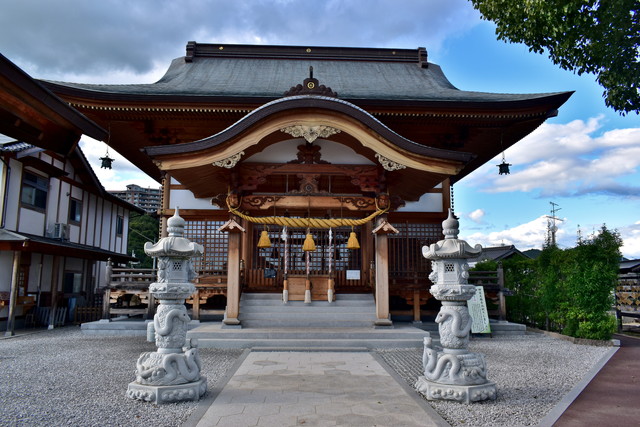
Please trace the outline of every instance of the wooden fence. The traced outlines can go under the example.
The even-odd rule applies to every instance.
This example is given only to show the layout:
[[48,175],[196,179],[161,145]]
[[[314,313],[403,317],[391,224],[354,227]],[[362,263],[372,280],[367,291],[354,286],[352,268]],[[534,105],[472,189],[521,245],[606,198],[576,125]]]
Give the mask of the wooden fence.
[[618,319],[619,325],[621,325],[622,316],[640,318],[640,273],[619,274],[615,295],[615,305],[616,315]]

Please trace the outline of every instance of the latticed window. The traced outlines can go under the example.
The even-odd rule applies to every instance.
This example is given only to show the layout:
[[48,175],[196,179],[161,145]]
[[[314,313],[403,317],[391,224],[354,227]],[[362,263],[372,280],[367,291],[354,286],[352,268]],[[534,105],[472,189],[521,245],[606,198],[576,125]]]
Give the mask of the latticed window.
[[[331,263],[331,271],[361,270],[361,250],[350,250],[346,248],[350,233],[352,231],[351,227],[340,227],[332,229],[332,245],[329,244],[329,229],[316,229],[310,230],[316,245],[316,250],[309,252],[309,261],[310,271],[314,274],[328,274]],[[268,230],[272,246],[268,248],[255,248],[253,255],[253,264],[255,268],[266,269],[284,270],[284,262],[285,254],[288,253],[288,274],[306,274],[306,259],[307,253],[302,250],[306,234],[306,229],[288,228],[288,251],[285,252],[285,244],[281,237],[282,228]],[[254,230],[254,242],[258,242],[262,229],[257,226]],[[360,231],[357,226],[354,230],[360,242]]]
[[208,220],[196,221],[188,220],[185,225],[184,236],[193,242],[203,245],[204,251],[202,257],[196,257],[192,259],[193,265],[197,273],[201,275],[225,275],[227,270],[228,248],[228,234],[217,231],[224,223],[224,221],[206,221]]
[[431,269],[430,261],[423,257],[422,252],[422,247],[437,242],[442,237],[440,224],[420,224],[404,222],[391,224],[400,232],[397,234],[389,234],[389,273],[391,277],[400,278],[426,277]]

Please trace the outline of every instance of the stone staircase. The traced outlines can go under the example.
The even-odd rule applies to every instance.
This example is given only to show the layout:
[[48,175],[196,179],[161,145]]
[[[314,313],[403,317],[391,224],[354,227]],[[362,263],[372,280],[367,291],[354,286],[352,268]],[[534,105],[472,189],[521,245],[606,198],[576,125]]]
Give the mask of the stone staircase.
[[337,294],[335,302],[314,301],[309,304],[299,301],[291,301],[283,305],[280,294],[258,294],[244,293],[241,298],[239,319],[243,328],[225,328],[220,324],[204,324],[188,332],[188,338],[197,338],[199,348],[277,348],[281,349],[318,348],[326,349],[383,348],[397,348],[422,347],[423,338],[429,336],[429,332],[407,325],[385,329],[375,329],[373,325],[375,318],[375,301],[371,294]]
[[302,301],[290,301],[283,305],[280,294],[243,293],[240,303],[240,320],[243,328],[284,328],[291,327],[322,328],[371,327],[376,318],[375,313],[375,301],[372,294],[337,294],[335,302],[321,301],[316,301],[306,304]]

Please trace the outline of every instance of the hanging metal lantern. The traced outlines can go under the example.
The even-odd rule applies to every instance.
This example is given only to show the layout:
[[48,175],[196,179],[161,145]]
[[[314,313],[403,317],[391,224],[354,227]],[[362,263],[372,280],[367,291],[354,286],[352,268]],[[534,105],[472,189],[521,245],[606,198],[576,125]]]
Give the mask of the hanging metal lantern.
[[504,152],[503,151],[502,159],[502,163],[496,166],[499,168],[499,175],[508,174],[510,174],[510,169],[508,168],[512,165],[506,162],[504,154]]
[[116,160],[114,159],[109,157],[108,148],[105,155],[105,156],[98,159],[102,161],[101,166],[101,168],[110,169],[112,169],[112,163]]
[[510,169],[508,168],[512,165],[507,163],[506,163],[503,145],[503,136],[501,133],[500,143],[502,151],[502,163],[496,166],[499,168],[499,175],[510,174]]

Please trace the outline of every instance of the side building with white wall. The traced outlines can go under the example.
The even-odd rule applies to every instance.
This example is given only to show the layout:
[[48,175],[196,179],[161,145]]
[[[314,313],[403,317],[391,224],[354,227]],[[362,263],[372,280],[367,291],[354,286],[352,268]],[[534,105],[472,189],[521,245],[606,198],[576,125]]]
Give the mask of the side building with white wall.
[[15,306],[15,316],[21,316],[40,306],[66,310],[65,318],[58,317],[55,323],[73,319],[75,306],[92,304],[97,290],[105,285],[106,262],[109,258],[115,263],[124,263],[131,259],[127,254],[127,241],[129,214],[133,210],[143,213],[141,209],[105,192],[78,146],[69,155],[64,156],[20,142],[9,142],[0,145],[0,193],[2,197],[0,233],[0,271],[8,273],[0,275],[0,320],[8,319],[11,299],[12,272],[17,271],[17,296]]
[[115,264],[134,260],[127,255],[127,239],[129,212],[142,210],[107,193],[100,183],[77,144],[83,134],[100,141],[108,141],[108,132],[65,102],[0,54],[0,328],[6,327],[6,335],[13,335],[17,319],[30,319],[50,328],[74,319],[76,306],[92,304],[98,288],[104,285],[106,262],[110,257]]

